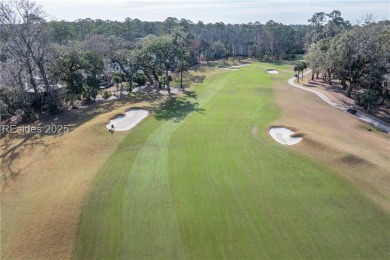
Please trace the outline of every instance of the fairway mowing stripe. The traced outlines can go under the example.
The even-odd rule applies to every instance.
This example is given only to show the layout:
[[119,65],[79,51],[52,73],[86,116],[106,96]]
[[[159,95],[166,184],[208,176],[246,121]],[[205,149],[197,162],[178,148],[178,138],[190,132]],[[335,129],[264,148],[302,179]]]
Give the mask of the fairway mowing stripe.
[[[160,258],[185,258],[184,248],[176,215],[176,211],[171,194],[168,169],[168,150],[171,138],[176,129],[194,112],[190,112],[183,121],[177,122],[170,120],[161,125],[146,141],[143,147],[138,154],[131,169],[122,197],[123,204],[122,221],[122,226],[124,229],[121,247],[121,256],[127,256],[131,255],[135,258],[155,258],[157,255]],[[199,108],[206,103],[213,97],[224,84],[212,85],[198,93],[198,99],[188,98],[188,100],[199,103]],[[225,80],[229,80],[227,76]],[[199,84],[199,88],[203,87]]]
[[[164,258],[169,258],[174,257],[183,258],[184,254],[182,242],[175,211],[170,193],[167,164],[168,150],[167,150],[171,135],[176,130],[180,123],[167,122],[148,138],[143,149],[139,153],[130,172],[124,191],[123,198],[123,209],[122,216],[124,230],[125,230],[122,242],[122,255],[131,255],[136,258],[158,256]],[[149,247],[145,251],[145,244]],[[123,252],[124,249],[129,252]]]

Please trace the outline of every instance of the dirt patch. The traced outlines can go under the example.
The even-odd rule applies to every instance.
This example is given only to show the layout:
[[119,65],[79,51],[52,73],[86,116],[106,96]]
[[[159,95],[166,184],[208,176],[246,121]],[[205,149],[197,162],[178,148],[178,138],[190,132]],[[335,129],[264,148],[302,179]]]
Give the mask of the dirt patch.
[[342,156],[340,160],[341,160],[342,163],[345,163],[349,165],[353,165],[358,166],[360,165],[373,166],[372,163],[371,163],[364,159],[358,156],[351,154],[347,154],[349,155]]
[[306,135],[302,132],[301,132],[297,131],[299,132],[294,132],[294,133],[289,136],[291,137],[301,137],[302,138]]

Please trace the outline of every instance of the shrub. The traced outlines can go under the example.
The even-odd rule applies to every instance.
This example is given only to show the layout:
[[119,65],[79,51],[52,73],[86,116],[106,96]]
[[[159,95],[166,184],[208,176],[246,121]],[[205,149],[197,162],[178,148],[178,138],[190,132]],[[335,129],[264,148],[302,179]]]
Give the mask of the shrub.
[[24,111],[23,115],[23,119],[28,122],[31,122],[36,120],[37,118],[37,114],[34,110],[30,109],[26,111]]
[[378,102],[379,96],[377,92],[375,90],[369,89],[370,90],[366,90],[362,93],[357,94],[356,99],[355,97],[355,102],[357,105],[366,107],[375,103]]
[[118,84],[122,82],[122,77],[120,75],[116,75],[116,73],[113,77],[114,81]]
[[144,85],[146,81],[146,79],[147,79],[145,75],[136,74],[135,78],[134,76],[134,80],[137,84],[141,85]]
[[107,91],[104,91],[102,96],[103,96],[104,99],[108,99],[111,95],[111,92]]
[[8,111],[8,105],[6,104],[1,100],[0,101],[0,121],[1,121],[3,117],[7,116],[9,114]]
[[53,115],[58,113],[59,112],[59,108],[58,108],[57,104],[56,104],[52,102],[53,103],[49,103],[48,108],[48,112]]

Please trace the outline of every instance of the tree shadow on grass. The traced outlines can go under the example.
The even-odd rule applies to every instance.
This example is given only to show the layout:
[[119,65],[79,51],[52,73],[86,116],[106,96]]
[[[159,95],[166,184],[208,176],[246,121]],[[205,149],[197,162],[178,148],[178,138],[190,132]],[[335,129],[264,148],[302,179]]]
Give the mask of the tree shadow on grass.
[[184,95],[184,97],[188,98],[197,99],[197,95],[195,91],[189,90],[185,90],[185,89],[182,91]]
[[[197,83],[203,83],[204,79],[205,81],[206,76],[204,75],[193,75],[188,71],[184,71],[186,72],[183,72],[184,77],[187,82],[188,80],[190,84],[190,82]],[[204,72],[207,70],[204,70],[200,72]],[[193,71],[197,71],[199,70],[195,70]]]
[[145,101],[150,102],[157,101],[162,98],[163,95],[155,89],[151,87],[150,88],[140,91],[136,91],[131,93],[126,97],[127,101],[129,101],[133,103],[141,102]]
[[203,75],[197,75],[192,77],[192,81],[195,83],[203,83],[203,81],[204,81],[206,77]]
[[217,62],[209,61],[210,62],[195,65],[189,68],[189,70],[191,70],[196,72],[200,71],[198,72],[204,72],[206,71],[206,67],[211,68],[217,67],[218,65],[218,63]]
[[[7,136],[2,135],[2,142],[0,146],[1,151],[0,156],[1,165],[0,178],[0,184],[1,190],[8,186],[9,181],[15,181],[18,176],[24,173],[24,171],[28,169],[32,163],[29,164],[23,168],[15,168],[14,161],[25,151],[29,151],[34,149],[38,147],[43,147],[41,152],[44,153],[48,152],[49,148],[49,145],[36,135],[31,133],[22,135],[9,133]],[[20,139],[19,143],[15,145],[15,139]]]
[[157,107],[155,108],[155,112],[154,117],[158,120],[172,120],[175,122],[179,122],[186,118],[190,113],[195,112],[199,113],[204,114],[205,109],[199,107],[199,102],[192,102],[184,97],[171,97],[171,98],[162,103]]

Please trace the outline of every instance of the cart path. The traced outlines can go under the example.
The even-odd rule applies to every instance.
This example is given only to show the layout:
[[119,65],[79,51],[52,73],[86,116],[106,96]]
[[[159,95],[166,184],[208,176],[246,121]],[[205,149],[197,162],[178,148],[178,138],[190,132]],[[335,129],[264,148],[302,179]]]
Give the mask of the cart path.
[[[343,111],[347,111],[349,108],[342,105],[336,103],[331,100],[322,93],[320,92],[298,84],[294,83],[294,82],[296,78],[295,76],[288,80],[288,84],[297,88],[314,93],[315,94],[324,101],[328,104]],[[381,120],[374,118],[371,116],[365,113],[357,112],[354,116],[363,121],[368,123],[381,130],[387,133],[390,133],[390,126],[386,123]],[[304,75],[311,73],[311,70],[309,70],[304,73]]]

